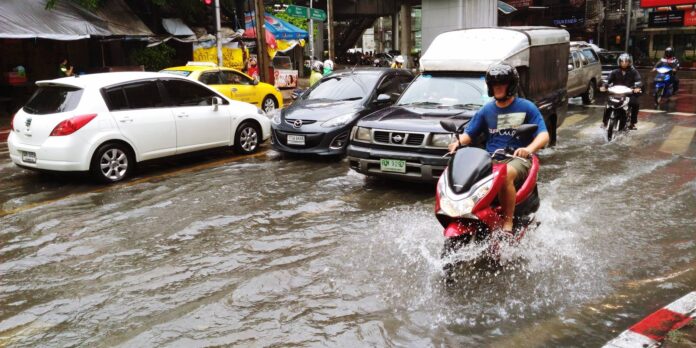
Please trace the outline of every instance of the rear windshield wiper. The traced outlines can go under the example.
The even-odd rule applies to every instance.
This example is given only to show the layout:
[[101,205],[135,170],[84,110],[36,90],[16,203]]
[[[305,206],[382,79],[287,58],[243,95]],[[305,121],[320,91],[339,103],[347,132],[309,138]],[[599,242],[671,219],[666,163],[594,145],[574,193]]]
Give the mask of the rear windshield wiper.
[[364,97],[349,97],[351,98],[340,99],[340,101],[344,101],[359,100],[363,98]]
[[399,106],[438,106],[443,104],[436,102],[424,101],[420,101],[422,102],[415,102],[403,104],[399,104]]
[[482,107],[482,104],[474,103],[467,103],[463,104],[460,104],[446,105],[446,107],[459,108],[464,108],[473,109]]
[[23,108],[27,111],[32,114],[36,114],[38,111],[38,110],[31,107],[25,105]]

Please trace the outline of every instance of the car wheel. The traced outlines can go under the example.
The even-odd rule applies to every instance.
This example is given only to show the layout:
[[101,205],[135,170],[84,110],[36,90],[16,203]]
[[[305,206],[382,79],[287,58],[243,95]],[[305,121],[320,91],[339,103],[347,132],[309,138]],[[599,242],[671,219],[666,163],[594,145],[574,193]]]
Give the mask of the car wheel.
[[237,129],[235,136],[235,151],[241,154],[249,154],[257,151],[260,144],[261,136],[261,132],[259,128],[256,124],[247,121],[242,123]]
[[587,90],[582,96],[583,105],[584,104],[591,104],[595,102],[596,88],[595,84],[592,80],[588,85],[588,89]]
[[125,145],[117,143],[108,143],[99,147],[93,157],[90,169],[92,176],[97,180],[104,183],[113,183],[123,180],[131,174],[136,164],[130,149]]
[[278,104],[274,97],[270,95],[268,95],[263,99],[262,104],[262,109],[267,113],[271,111],[276,109],[278,106]]

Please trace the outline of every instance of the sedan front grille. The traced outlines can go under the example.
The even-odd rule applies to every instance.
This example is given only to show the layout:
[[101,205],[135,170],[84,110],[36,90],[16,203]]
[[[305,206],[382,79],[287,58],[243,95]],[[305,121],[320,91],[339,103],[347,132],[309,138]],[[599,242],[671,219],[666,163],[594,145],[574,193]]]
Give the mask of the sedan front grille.
[[379,143],[395,145],[420,146],[422,145],[425,138],[425,134],[419,133],[395,132],[375,130],[373,134],[373,139],[375,143]]
[[422,134],[409,134],[407,138],[406,143],[408,145],[416,146],[420,146],[423,142],[425,136]]

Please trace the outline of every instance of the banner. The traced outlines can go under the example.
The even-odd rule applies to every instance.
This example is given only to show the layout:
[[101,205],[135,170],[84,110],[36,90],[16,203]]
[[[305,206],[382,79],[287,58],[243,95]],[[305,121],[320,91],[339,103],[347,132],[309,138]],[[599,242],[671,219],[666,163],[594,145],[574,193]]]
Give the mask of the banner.
[[696,1],[692,0],[641,0],[640,3],[640,7],[646,8],[655,7],[668,6],[679,5],[692,4],[696,3]]
[[[241,71],[244,71],[245,59],[244,61],[245,54],[244,50],[235,42],[231,42],[223,45],[223,66]],[[206,41],[193,44],[193,61],[204,62],[211,62],[217,64],[217,50],[214,41]]]
[[696,10],[693,10],[689,11],[685,11],[684,22],[684,26],[696,26]]
[[649,27],[679,27],[683,26],[684,20],[684,11],[665,11],[661,12],[653,12],[649,13],[649,17],[648,24]]

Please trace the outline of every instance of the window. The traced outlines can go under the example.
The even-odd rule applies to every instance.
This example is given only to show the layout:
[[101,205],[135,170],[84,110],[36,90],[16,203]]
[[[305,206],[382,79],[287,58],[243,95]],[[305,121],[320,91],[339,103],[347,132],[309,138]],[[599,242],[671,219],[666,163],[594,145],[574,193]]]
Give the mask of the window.
[[107,105],[110,111],[124,110],[128,109],[128,104],[124,93],[121,87],[111,88],[105,92],[107,99]]
[[225,70],[226,71],[222,71],[222,75],[223,83],[226,84],[250,85],[252,84],[252,80],[243,75],[233,71]]
[[207,72],[209,73],[204,73],[199,77],[199,81],[207,85],[216,85],[223,84],[219,72]]
[[212,105],[212,97],[218,97],[218,95],[204,87],[187,81],[179,80],[167,80],[163,81],[170,100],[170,104],[173,106],[197,106]]
[[395,75],[390,75],[385,78],[377,89],[375,96],[375,98],[381,94],[386,94],[393,98],[394,98],[400,94],[400,85],[399,80]]
[[580,68],[580,56],[577,52],[573,52],[572,55],[575,69],[576,68]]
[[164,104],[161,97],[156,82],[140,82],[123,86],[123,90],[128,104],[128,109],[134,109],[155,108],[164,106]]
[[38,115],[66,112],[74,110],[78,105],[84,90],[75,87],[59,86],[40,86],[24,107],[23,110],[28,113]]
[[655,35],[653,40],[653,49],[656,50],[665,50],[670,44],[670,36],[667,34],[663,34],[661,35]]
[[597,62],[598,61],[596,53],[591,49],[584,49],[580,51],[586,60],[587,60],[588,64],[593,64]]
[[181,76],[186,77],[190,75],[191,73],[191,71],[183,70],[161,70],[160,73],[165,73],[167,74]]

